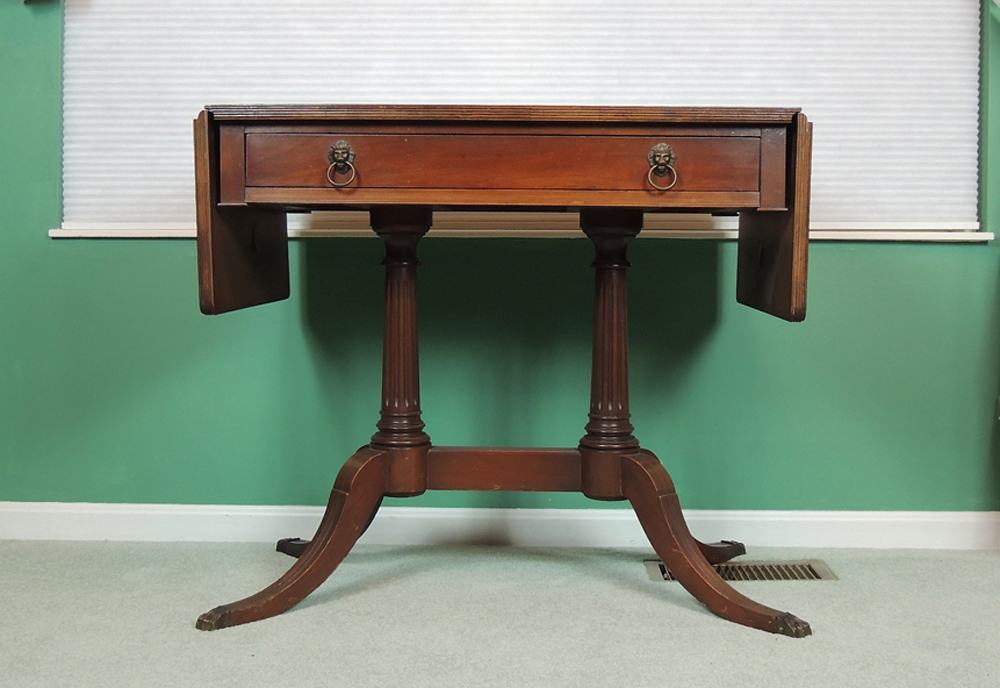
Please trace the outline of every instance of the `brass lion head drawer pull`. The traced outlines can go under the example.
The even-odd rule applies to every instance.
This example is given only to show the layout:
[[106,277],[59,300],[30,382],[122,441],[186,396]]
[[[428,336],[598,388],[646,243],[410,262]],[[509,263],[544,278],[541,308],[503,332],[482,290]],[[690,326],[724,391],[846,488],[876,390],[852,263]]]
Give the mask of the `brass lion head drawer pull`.
[[[665,143],[659,143],[649,150],[648,159],[650,167],[647,177],[649,184],[658,190],[666,191],[674,187],[678,180],[677,173],[673,166],[676,161],[676,156],[671,147]],[[669,184],[665,186],[660,186],[654,180],[654,176],[659,177],[666,177],[669,173],[672,178]]]
[[[331,147],[327,157],[331,163],[326,174],[328,180],[334,187],[345,187],[352,183],[356,177],[356,170],[353,164],[356,155],[351,145],[346,140],[339,140]],[[338,174],[342,176],[349,173],[350,175],[346,181],[336,181],[333,174]]]

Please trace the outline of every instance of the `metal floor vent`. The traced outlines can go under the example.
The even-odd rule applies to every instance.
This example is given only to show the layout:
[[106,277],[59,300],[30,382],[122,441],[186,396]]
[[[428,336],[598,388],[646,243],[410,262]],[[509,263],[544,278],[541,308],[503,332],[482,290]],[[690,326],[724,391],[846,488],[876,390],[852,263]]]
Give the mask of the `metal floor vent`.
[[[822,560],[808,560],[773,562],[729,562],[713,565],[716,570],[725,581],[732,581],[838,580],[837,576],[832,571]],[[647,560],[645,565],[650,576],[654,581],[675,581],[676,579],[660,560]]]

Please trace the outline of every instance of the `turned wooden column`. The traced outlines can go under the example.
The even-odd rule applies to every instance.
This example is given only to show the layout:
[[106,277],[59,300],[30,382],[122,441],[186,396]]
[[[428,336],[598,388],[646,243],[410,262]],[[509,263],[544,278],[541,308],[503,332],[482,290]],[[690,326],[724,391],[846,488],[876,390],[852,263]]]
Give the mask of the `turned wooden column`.
[[643,211],[628,209],[589,209],[581,211],[581,227],[594,244],[597,253],[593,265],[596,275],[592,377],[589,421],[585,427],[586,433],[579,443],[582,456],[582,491],[590,498],[611,500],[624,498],[621,480],[621,456],[639,448],[630,419],[628,377],[628,328],[626,271],[630,266],[626,256],[628,244],[642,229]]
[[381,411],[376,433],[371,439],[371,448],[388,452],[390,462],[387,494],[398,496],[420,494],[426,490],[426,458],[431,439],[424,431],[420,404],[416,272],[419,263],[415,250],[420,239],[431,227],[432,211],[426,208],[406,207],[375,207],[370,212],[371,226],[385,243],[385,298]]

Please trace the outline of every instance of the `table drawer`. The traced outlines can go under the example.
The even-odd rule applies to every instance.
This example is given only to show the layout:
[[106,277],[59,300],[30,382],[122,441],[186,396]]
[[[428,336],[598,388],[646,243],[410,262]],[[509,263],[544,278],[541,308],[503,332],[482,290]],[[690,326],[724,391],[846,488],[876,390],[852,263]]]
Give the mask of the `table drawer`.
[[[333,130],[328,133],[247,133],[245,179],[246,187],[334,189],[327,176],[330,167],[329,152],[336,141],[347,140],[356,155],[353,161],[356,176],[345,189],[396,189],[641,191],[662,194],[685,192],[758,192],[760,181],[760,137],[750,136],[661,136],[543,135],[381,134],[344,133]],[[676,182],[669,191],[658,192],[648,183],[650,149],[661,142],[670,145],[675,156]],[[670,175],[653,179],[665,187],[673,180]],[[334,175],[335,181],[346,181],[347,176]]]

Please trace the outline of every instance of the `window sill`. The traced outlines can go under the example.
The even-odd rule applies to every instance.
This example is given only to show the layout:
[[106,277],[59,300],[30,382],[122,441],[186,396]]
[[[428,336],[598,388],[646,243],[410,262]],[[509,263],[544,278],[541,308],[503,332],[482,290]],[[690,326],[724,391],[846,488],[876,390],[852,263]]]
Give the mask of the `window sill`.
[[[576,213],[510,213],[440,212],[435,215],[435,224],[428,236],[451,237],[485,237],[582,238]],[[978,223],[812,223],[810,241],[853,241],[951,243],[985,243],[994,240],[994,233],[979,231]],[[103,222],[99,223],[65,222],[60,228],[49,230],[49,237],[56,239],[192,239],[197,235],[194,222],[130,223]],[[642,236],[650,238],[735,240],[737,236],[737,221],[735,217],[647,214]],[[367,213],[354,211],[289,216],[289,237],[294,239],[325,237],[374,237],[368,225]]]

